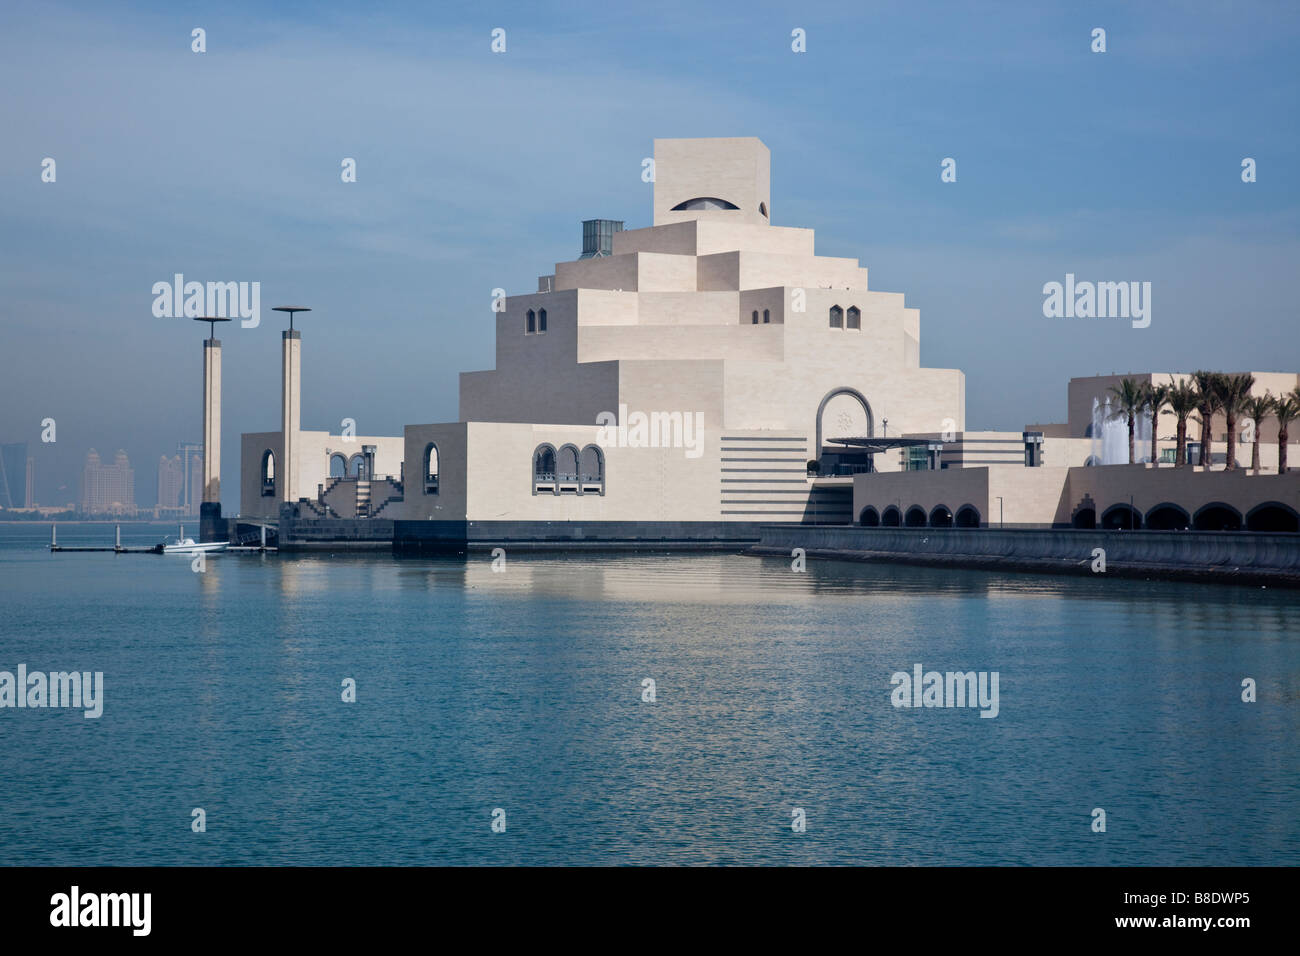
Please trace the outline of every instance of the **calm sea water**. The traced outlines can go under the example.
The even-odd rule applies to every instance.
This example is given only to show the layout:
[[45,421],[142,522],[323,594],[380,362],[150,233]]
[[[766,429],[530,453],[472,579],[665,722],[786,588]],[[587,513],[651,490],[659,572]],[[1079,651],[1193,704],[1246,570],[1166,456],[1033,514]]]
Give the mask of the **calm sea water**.
[[[199,574],[183,556],[47,553],[48,526],[0,526],[0,669],[104,671],[104,716],[90,721],[75,711],[0,709],[0,864],[1294,864],[1300,861],[1300,661],[1295,592],[814,562],[800,575],[786,561],[730,555],[508,556],[505,572],[493,573],[490,558],[215,556]],[[1000,672],[1000,715],[982,720],[975,709],[894,709],[890,676],[919,662],[927,669]],[[112,526],[61,526],[60,543],[111,543]],[[124,543],[154,543],[174,527],[123,526]],[[1258,703],[1241,702],[1242,678],[1257,680]],[[1090,830],[1094,807],[1106,809],[1107,833]],[[206,810],[207,832],[191,832],[193,808]],[[356,680],[357,703],[341,701],[343,679]],[[806,811],[807,832],[792,832],[792,808]],[[642,702],[642,679],[656,681],[657,701]],[[491,831],[493,809],[505,810],[506,832]]]

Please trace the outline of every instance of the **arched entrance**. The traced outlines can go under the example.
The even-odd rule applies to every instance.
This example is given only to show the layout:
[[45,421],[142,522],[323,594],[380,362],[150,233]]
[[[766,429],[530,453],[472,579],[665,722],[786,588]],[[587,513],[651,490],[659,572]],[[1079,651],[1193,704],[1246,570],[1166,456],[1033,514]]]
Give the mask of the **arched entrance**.
[[1148,530],[1186,530],[1191,527],[1191,518],[1185,509],[1175,504],[1166,502],[1156,506],[1148,511],[1145,519],[1145,523]]
[[1101,527],[1106,530],[1136,530],[1142,528],[1142,519],[1140,513],[1127,503],[1112,506],[1105,511],[1101,518]]
[[816,429],[816,453],[820,458],[824,442],[830,438],[851,437],[874,437],[874,418],[869,404],[861,393],[852,388],[842,387],[832,390],[822,399],[817,410]]
[[1199,531],[1237,531],[1242,530],[1243,524],[1241,514],[1234,508],[1222,502],[1214,502],[1203,507],[1197,511],[1194,517],[1193,527]]
[[954,515],[946,505],[940,504],[931,510],[929,521],[931,527],[938,528],[949,528],[953,526],[954,520]]
[[1278,502],[1266,502],[1251,509],[1246,518],[1246,528],[1251,531],[1272,532],[1300,532],[1300,518],[1295,509]]

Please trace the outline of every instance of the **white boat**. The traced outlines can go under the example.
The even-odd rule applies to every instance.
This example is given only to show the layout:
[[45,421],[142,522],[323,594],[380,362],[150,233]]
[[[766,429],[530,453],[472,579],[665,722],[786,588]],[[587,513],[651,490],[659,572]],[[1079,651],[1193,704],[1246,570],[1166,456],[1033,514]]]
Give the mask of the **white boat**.
[[192,555],[200,553],[211,553],[225,551],[228,546],[227,542],[196,543],[191,537],[173,542],[165,542],[162,549],[164,554],[179,554]]
[[214,553],[224,551],[228,548],[228,542],[219,542],[197,543],[191,538],[185,536],[184,525],[180,525],[180,536],[175,540],[169,539],[162,544],[162,554],[174,554],[195,555],[201,553]]

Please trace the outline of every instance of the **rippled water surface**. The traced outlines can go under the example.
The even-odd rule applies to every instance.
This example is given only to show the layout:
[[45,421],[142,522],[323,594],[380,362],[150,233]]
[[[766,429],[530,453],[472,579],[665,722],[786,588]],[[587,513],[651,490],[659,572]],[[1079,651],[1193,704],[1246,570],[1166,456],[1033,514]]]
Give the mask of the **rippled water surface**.
[[[47,553],[48,526],[0,526],[0,669],[104,671],[104,716],[88,721],[77,711],[0,709],[0,862],[7,864],[551,864],[556,863],[1235,864],[1300,862],[1300,646],[1295,632],[1297,592],[817,562],[794,574],[789,561],[732,555],[508,556],[505,572],[493,573],[490,559],[217,555],[197,574],[184,556]],[[895,709],[890,676],[920,663],[925,669],[999,672],[999,716],[983,720],[976,709]],[[111,525],[61,527],[60,544],[111,543]],[[174,528],[127,526],[123,543],[154,543]],[[1241,702],[1244,677],[1257,681],[1258,703]],[[191,832],[193,808],[206,810],[207,833]],[[343,679],[356,679],[357,703],[341,701]],[[1107,811],[1106,833],[1089,828],[1095,807]],[[792,808],[806,811],[807,832],[792,832]],[[491,832],[493,809],[505,810],[506,833]],[[643,679],[655,680],[657,701],[642,702]]]

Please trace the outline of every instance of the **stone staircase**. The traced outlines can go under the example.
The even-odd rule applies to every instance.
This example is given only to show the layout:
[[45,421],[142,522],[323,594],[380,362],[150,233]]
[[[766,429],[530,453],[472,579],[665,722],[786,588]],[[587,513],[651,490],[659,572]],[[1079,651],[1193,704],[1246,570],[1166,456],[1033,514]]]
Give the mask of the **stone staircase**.
[[382,485],[386,484],[394,494],[390,494],[376,507],[372,507],[370,513],[370,518],[376,518],[390,504],[394,502],[399,502],[404,500],[404,488],[402,482],[390,478],[377,482]]
[[370,509],[371,499],[371,482],[368,480],[358,479],[356,482],[355,495],[356,493],[356,518],[363,519],[371,517]]

